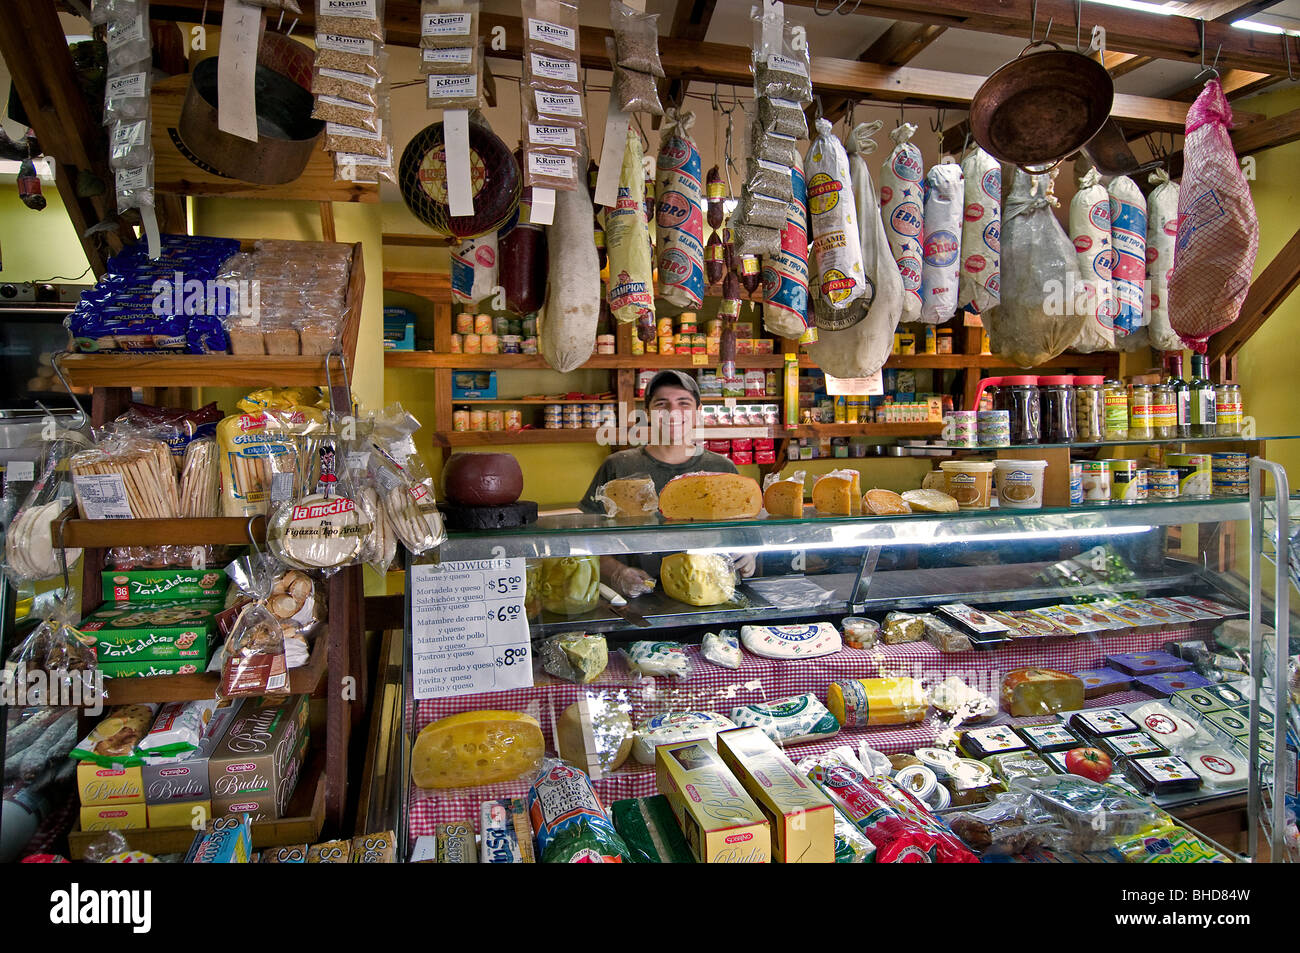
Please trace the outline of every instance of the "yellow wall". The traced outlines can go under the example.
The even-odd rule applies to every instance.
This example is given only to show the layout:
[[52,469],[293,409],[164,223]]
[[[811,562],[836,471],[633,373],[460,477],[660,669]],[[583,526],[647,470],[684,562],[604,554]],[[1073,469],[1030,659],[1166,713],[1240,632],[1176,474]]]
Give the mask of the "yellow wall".
[[[1238,372],[1246,413],[1256,419],[1258,435],[1300,434],[1300,413],[1294,393],[1300,362],[1300,336],[1295,332],[1300,318],[1300,295],[1293,294],[1252,337],[1238,356]],[[1300,226],[1296,212],[1300,204],[1300,187],[1294,173],[1300,161],[1300,141],[1258,154],[1255,181],[1250,185],[1260,223],[1260,242],[1255,271],[1257,277]],[[1300,89],[1287,89],[1246,100],[1243,108],[1273,116],[1300,107]],[[1266,456],[1285,465],[1293,485],[1300,479],[1300,445],[1295,441],[1277,441],[1267,445]]]
[[[72,224],[54,183],[42,181],[42,192],[47,200],[47,207],[39,213],[27,208],[19,198],[16,184],[11,179],[0,184],[0,279],[6,282],[33,281],[57,277],[60,281],[71,282],[86,271],[88,263]],[[93,284],[93,275],[87,273],[81,281]]]

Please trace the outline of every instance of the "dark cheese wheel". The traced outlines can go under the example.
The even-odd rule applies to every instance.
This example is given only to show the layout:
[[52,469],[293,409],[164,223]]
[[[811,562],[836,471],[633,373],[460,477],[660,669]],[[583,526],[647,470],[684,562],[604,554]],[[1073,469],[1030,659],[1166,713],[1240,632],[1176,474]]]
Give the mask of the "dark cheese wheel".
[[399,165],[399,187],[405,203],[417,217],[435,231],[463,240],[496,231],[508,222],[518,206],[522,189],[522,179],[519,168],[508,146],[482,121],[471,120],[469,127],[470,162],[475,214],[468,216],[452,216],[448,205],[446,155],[443,123],[434,123],[416,134],[404,150]]
[[518,500],[523,488],[523,478],[521,468],[513,456],[506,453],[464,452],[453,454],[444,468],[445,495],[449,502],[470,506],[505,506]]

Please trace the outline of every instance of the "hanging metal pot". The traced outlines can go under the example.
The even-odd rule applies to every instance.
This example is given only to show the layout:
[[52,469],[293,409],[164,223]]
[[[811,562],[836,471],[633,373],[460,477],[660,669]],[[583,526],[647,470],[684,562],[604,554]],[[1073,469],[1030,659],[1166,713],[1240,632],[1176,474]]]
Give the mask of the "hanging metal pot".
[[[1045,39],[1028,44],[1018,56],[991,74],[976,92],[970,107],[971,135],[982,148],[997,159],[1015,164],[1029,172],[1043,173],[1075,153],[1092,139],[1108,120],[1114,97],[1113,81],[1103,65],[1081,53],[1063,48]],[[1049,46],[1053,49],[1030,53],[1035,47]]]

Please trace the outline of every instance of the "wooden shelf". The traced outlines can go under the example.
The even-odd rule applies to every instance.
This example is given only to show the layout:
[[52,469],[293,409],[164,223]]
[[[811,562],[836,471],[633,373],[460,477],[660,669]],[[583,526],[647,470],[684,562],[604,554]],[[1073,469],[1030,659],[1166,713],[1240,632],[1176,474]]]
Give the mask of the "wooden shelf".
[[[325,752],[321,746],[311,748],[283,819],[254,823],[252,827],[252,843],[255,850],[273,847],[317,842],[324,826],[326,794]],[[131,849],[145,852],[155,856],[187,852],[196,835],[196,831],[187,826],[130,830],[121,832]],[[75,860],[83,859],[88,846],[104,836],[102,831],[83,831],[79,829],[68,832],[70,857]]]
[[[106,692],[105,705],[126,705],[147,702],[160,702],[202,700],[216,697],[220,674],[204,672],[195,674],[106,679],[104,683]],[[314,640],[307,664],[289,671],[289,689],[291,694],[314,694],[327,670],[327,638],[323,627]]]
[[855,436],[884,439],[917,438],[937,437],[942,433],[943,423],[924,423],[845,423],[800,425],[792,429],[777,428],[776,434],[797,437],[851,437]]
[[[86,549],[103,549],[116,546],[201,545],[244,545],[265,540],[265,517],[257,516],[250,519],[241,517],[111,520],[87,520],[69,517],[63,524],[63,542],[65,546]],[[57,540],[58,522],[52,524],[52,533]],[[75,507],[68,512],[76,514]]]
[[504,431],[434,431],[433,436],[434,445],[445,448],[465,446],[487,446],[521,444],[595,443],[598,430],[591,428],[577,429],[539,429]]
[[553,404],[581,406],[594,403],[609,403],[617,401],[616,395],[610,394],[606,396],[584,399],[514,398],[498,398],[494,399],[478,398],[452,398],[452,404],[469,404],[510,405],[514,404],[529,405],[549,405]]

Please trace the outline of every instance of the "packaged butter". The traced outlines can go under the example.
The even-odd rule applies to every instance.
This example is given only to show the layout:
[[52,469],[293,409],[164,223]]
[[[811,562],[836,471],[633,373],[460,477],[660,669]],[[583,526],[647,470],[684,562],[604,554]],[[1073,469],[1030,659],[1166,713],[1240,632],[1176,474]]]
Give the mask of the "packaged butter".
[[627,799],[616,802],[610,808],[615,828],[626,843],[633,863],[694,863],[695,859],[684,837],[668,800],[662,794],[648,797]]
[[697,740],[658,746],[655,753],[657,788],[668,800],[696,860],[702,863],[766,863],[771,861],[772,837],[769,822],[711,745]]
[[832,737],[840,730],[840,724],[827,708],[810,692],[777,702],[740,706],[732,710],[731,719],[737,726],[758,728],[772,741],[781,745],[795,744]]
[[718,754],[767,817],[772,837],[772,860],[782,863],[835,863],[834,809],[828,797],[808,779],[800,775],[794,765],[758,727],[743,727],[718,734]]

